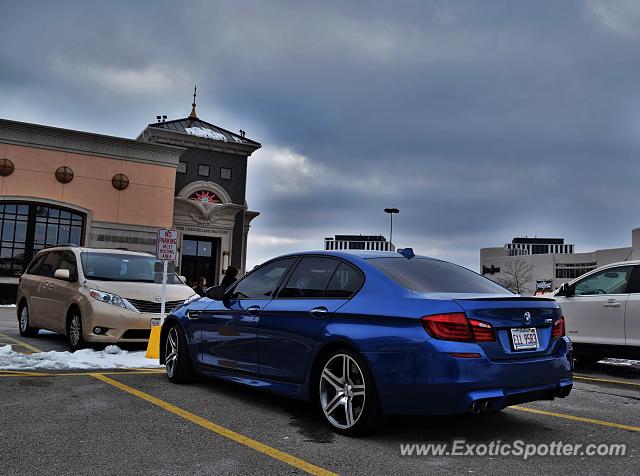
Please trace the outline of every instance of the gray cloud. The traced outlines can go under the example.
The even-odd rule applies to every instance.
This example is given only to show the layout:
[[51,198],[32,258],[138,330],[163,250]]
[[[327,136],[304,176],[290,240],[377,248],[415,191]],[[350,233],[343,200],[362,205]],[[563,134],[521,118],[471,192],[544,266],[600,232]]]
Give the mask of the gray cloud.
[[248,204],[263,213],[254,223],[250,259],[255,262],[285,250],[321,247],[323,237],[336,233],[387,233],[387,219],[381,208],[399,206],[397,242],[477,268],[479,247],[502,244],[516,234],[565,236],[581,248],[628,245],[639,195],[640,80],[640,9],[635,1],[598,1],[480,2],[409,1],[323,2],[105,2],[3,2],[0,18],[0,113],[3,117],[133,137],[160,112],[176,118],[188,114],[191,84],[198,82],[200,116],[230,129],[244,129],[265,147],[250,159]]

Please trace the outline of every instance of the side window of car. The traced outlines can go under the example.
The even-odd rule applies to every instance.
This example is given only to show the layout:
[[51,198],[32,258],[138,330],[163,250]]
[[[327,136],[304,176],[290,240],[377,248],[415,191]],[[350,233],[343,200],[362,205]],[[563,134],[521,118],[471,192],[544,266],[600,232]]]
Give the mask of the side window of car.
[[58,264],[58,269],[65,269],[69,270],[70,277],[70,281],[72,282],[77,280],[77,261],[75,256],[73,252],[68,251],[64,253],[59,265]]
[[341,263],[335,272],[325,291],[324,296],[332,298],[351,298],[362,286],[363,282],[363,278],[361,273],[351,266],[344,263]]
[[59,264],[61,259],[62,253],[58,251],[49,252],[43,262],[39,269],[38,274],[45,277],[52,277]]
[[287,258],[269,263],[253,271],[237,283],[231,292],[231,297],[235,299],[267,299],[271,297],[290,267],[295,262],[296,258]]
[[292,274],[287,283],[277,295],[281,298],[320,298],[324,296],[324,292],[335,271],[340,264],[340,262],[334,259],[321,257],[305,257],[300,262]]
[[574,296],[582,296],[604,294],[623,294],[627,292],[627,286],[632,272],[633,266],[625,266],[606,269],[592,275],[576,283]]
[[46,255],[46,253],[42,253],[35,258],[27,269],[26,274],[37,275],[39,271],[39,269]]

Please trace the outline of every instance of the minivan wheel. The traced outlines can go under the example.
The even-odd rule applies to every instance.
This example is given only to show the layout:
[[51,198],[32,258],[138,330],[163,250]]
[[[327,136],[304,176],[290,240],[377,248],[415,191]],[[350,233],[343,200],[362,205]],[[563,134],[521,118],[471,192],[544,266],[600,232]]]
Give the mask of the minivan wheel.
[[67,343],[69,347],[72,352],[82,349],[86,347],[86,343],[83,337],[82,324],[81,314],[77,311],[72,311],[68,318],[67,327]]
[[186,339],[182,330],[177,324],[173,324],[168,330],[165,342],[165,368],[168,379],[173,383],[187,383],[193,380],[193,369],[188,352]]
[[381,419],[381,413],[378,398],[373,379],[363,358],[351,349],[345,348],[330,353],[323,361],[319,377],[317,402],[326,422],[337,432],[350,436],[360,435],[373,431]]
[[31,327],[30,324],[28,305],[24,304],[20,309],[18,317],[19,329],[20,335],[24,337],[33,337],[37,336],[39,332],[38,328]]

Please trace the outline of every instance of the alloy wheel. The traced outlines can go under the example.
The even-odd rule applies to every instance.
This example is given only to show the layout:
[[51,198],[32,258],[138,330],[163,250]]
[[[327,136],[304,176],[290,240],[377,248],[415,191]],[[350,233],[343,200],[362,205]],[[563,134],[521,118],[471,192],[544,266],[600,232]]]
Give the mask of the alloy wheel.
[[174,375],[176,367],[178,355],[178,335],[177,331],[175,327],[171,327],[168,333],[166,341],[165,350],[165,363],[167,375],[171,377]]
[[72,346],[76,346],[79,344],[81,335],[81,323],[79,315],[76,314],[71,317],[69,328],[69,340]]
[[366,398],[364,375],[358,363],[349,355],[340,352],[327,361],[321,373],[319,390],[320,396],[320,403],[326,418],[335,427],[341,429],[349,429],[355,425],[363,412]]
[[20,321],[19,323],[21,332],[26,333],[28,329],[28,320],[29,322],[28,313],[28,309],[26,305],[22,308],[20,315]]

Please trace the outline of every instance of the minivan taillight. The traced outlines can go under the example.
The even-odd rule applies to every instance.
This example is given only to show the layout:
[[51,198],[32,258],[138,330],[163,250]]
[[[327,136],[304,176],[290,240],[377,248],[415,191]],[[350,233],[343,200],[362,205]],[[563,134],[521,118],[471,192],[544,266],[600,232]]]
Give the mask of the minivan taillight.
[[561,337],[565,336],[565,320],[563,316],[561,316],[554,324],[553,329],[552,338]]
[[425,316],[421,318],[421,323],[430,336],[437,339],[444,340],[466,342],[491,342],[495,341],[495,335],[492,325],[478,320],[469,320],[464,313],[450,313]]

